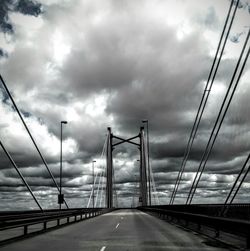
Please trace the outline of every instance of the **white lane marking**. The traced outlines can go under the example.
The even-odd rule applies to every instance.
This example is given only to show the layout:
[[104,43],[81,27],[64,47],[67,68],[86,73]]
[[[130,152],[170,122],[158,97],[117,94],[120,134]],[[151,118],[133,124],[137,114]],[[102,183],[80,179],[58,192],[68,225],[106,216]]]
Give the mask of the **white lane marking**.
[[119,222],[116,226],[116,230],[120,224]]
[[100,251],[104,251],[106,248],[106,246],[103,246],[100,250]]

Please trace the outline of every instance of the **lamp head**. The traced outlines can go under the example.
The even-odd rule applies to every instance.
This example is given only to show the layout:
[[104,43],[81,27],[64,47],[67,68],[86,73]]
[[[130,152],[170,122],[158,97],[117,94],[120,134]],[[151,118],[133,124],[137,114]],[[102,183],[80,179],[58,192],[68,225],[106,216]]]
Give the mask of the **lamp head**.
[[67,121],[61,121],[62,124],[67,124]]
[[148,123],[148,120],[142,120],[142,123]]

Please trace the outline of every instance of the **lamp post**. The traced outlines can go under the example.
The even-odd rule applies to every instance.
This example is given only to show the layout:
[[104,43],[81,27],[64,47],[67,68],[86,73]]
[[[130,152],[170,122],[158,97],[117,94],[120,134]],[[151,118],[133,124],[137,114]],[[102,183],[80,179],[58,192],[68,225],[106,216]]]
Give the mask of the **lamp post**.
[[67,124],[67,121],[61,121],[61,134],[60,149],[60,186],[58,200],[60,211],[61,209],[61,205],[63,204],[64,200],[64,195],[62,193],[62,126],[63,124]]
[[95,207],[95,203],[94,198],[95,197],[94,190],[94,164],[96,161],[97,160],[93,160],[92,163],[92,169],[93,183],[93,188],[92,186],[93,190],[93,195],[92,199],[93,205],[93,209]]
[[148,120],[141,120],[143,121],[141,122],[146,124],[147,132],[147,148],[148,152],[147,150],[148,167],[148,173],[149,189],[149,204],[151,207],[151,179],[150,168],[149,153],[149,125]]

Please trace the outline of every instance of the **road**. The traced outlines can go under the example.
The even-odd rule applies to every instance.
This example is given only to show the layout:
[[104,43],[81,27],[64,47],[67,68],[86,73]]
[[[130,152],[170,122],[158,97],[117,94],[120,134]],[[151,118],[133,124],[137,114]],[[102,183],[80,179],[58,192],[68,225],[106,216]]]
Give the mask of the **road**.
[[27,239],[10,244],[1,248],[0,251],[76,251],[85,250],[89,251],[93,250],[98,251],[146,250],[150,251],[154,250],[185,251],[198,251],[205,250],[209,251],[230,250],[227,248],[219,248],[207,244],[212,241],[203,237],[177,227],[152,216],[136,210],[120,210],[116,211],[77,223]]

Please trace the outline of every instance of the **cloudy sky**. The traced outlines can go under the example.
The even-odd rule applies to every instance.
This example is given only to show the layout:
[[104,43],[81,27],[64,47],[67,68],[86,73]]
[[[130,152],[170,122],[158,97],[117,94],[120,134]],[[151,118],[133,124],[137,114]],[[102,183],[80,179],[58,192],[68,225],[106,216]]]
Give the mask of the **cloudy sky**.
[[[103,160],[101,156],[108,126],[112,127],[113,133],[124,138],[138,134],[142,119],[149,119],[151,163],[155,181],[156,193],[161,204],[168,203],[183,156],[190,132],[209,72],[230,3],[228,0],[163,0],[41,0],[37,2],[29,0],[0,0],[0,73],[8,86],[55,178],[59,178],[60,142],[60,120],[67,120],[68,124],[63,127],[63,188],[69,207],[86,207],[91,190],[92,176],[92,159],[96,160],[96,172],[101,172]],[[249,86],[250,72],[248,63],[242,76],[235,96],[224,122],[194,199],[194,203],[218,203],[224,200],[250,150],[250,133]],[[184,203],[223,98],[230,80],[245,39],[250,19],[250,2],[241,0],[223,56],[193,148],[175,202]],[[44,208],[57,208],[57,192],[48,173],[2,87],[0,85],[0,139],[8,150]],[[114,167],[118,206],[130,206],[138,190],[138,148],[128,145],[122,145],[114,150]],[[0,210],[12,210],[37,208],[8,159],[0,148]],[[239,202],[249,202],[250,176],[235,200]]]

